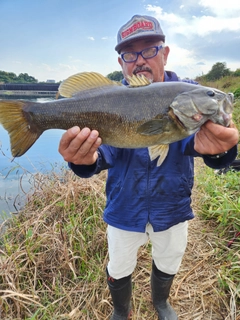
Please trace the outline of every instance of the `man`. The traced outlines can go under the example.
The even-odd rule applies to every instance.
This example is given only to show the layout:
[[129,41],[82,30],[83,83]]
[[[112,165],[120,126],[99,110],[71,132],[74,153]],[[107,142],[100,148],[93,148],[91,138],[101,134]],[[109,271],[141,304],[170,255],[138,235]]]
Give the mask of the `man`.
[[[131,275],[137,263],[137,251],[149,238],[152,243],[152,266],[151,283],[153,303],[157,311],[159,319],[170,320],[179,319],[168,301],[169,293],[174,276],[179,269],[183,255],[186,249],[188,220],[194,218],[190,205],[191,201],[190,197],[193,184],[193,156],[202,156],[206,164],[213,168],[222,168],[228,165],[235,159],[237,152],[238,132],[232,123],[229,129],[208,121],[196,134],[181,141],[171,144],[167,158],[160,167],[156,167],[156,161],[150,160],[147,148],[137,149],[119,149],[101,144],[101,138],[96,130],[75,127],[68,130],[63,136],[60,142],[59,151],[72,169],[78,176],[87,178],[108,168],[108,178],[106,187],[107,201],[104,213],[104,220],[108,225],[109,262],[107,268],[107,280],[112,298],[114,310],[111,319],[116,320],[128,319],[131,309],[130,303],[132,290]],[[118,60],[122,68],[124,79],[123,83],[127,84],[127,75],[143,75],[154,82],[171,81],[180,81],[174,72],[164,72],[169,52],[169,47],[165,45],[165,37],[158,21],[152,17],[135,15],[119,30],[118,34],[116,50],[120,55]]]

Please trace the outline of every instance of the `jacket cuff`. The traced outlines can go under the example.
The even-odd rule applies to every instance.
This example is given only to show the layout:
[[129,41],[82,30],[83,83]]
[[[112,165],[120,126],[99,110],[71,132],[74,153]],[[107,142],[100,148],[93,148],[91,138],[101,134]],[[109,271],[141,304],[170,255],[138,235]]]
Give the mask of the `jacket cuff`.
[[68,164],[69,168],[78,176],[84,178],[89,178],[96,174],[98,174],[101,170],[102,156],[100,151],[98,151],[98,158],[96,162],[94,164],[90,165],[76,165],[70,162]]
[[228,153],[223,153],[219,155],[202,155],[202,157],[206,165],[214,169],[220,169],[225,168],[231,165],[231,164],[235,159],[238,153],[237,146],[237,145],[226,152]]

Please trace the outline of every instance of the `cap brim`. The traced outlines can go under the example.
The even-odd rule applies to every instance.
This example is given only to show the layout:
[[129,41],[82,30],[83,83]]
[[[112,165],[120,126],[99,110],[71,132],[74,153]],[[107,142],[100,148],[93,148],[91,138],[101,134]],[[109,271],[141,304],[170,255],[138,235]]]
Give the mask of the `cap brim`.
[[119,53],[120,53],[122,49],[128,45],[130,43],[140,40],[148,39],[150,40],[161,41],[165,42],[165,36],[163,35],[153,35],[145,34],[147,35],[140,34],[138,35],[134,35],[133,37],[129,37],[128,39],[121,41],[122,42],[116,45],[115,50]]

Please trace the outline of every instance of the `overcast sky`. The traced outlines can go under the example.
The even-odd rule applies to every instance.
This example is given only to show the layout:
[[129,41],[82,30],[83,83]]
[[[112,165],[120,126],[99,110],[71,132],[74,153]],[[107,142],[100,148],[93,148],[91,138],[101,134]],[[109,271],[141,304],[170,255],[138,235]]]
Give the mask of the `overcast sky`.
[[47,79],[62,80],[75,73],[85,71],[94,71],[106,75],[111,72],[121,69],[117,62],[118,55],[115,50],[117,30],[135,14],[143,14],[155,16],[159,20],[166,37],[166,44],[170,46],[170,54],[166,69],[174,71],[182,78],[186,77],[193,78],[209,71],[215,62],[227,62],[227,67],[234,71],[240,67],[240,0],[234,0],[223,1],[217,0],[164,0],[160,1],[142,0],[124,0],[120,1],[110,0],[19,0],[0,0],[0,11],[1,15],[0,24],[0,70],[17,73],[27,73],[40,81],[46,81]]

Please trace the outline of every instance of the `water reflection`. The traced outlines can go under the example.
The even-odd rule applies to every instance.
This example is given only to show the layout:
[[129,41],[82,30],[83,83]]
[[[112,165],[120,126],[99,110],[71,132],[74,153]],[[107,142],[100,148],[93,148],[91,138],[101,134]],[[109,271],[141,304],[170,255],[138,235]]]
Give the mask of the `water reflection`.
[[[16,211],[22,207],[26,200],[26,194],[34,187],[33,178],[35,173],[39,172],[46,173],[50,171],[57,170],[63,166],[66,165],[62,158],[58,152],[58,147],[59,141],[64,131],[65,130],[49,130],[45,131],[31,148],[21,157],[13,159],[10,149],[10,140],[7,131],[0,125],[0,222],[4,216]],[[51,100],[54,98],[41,98],[36,101],[43,102]]]
[[3,215],[4,212],[7,216],[11,212],[18,211],[25,203],[27,195],[31,190],[34,186],[34,175],[30,173],[25,173],[21,174],[16,171],[15,176],[16,177],[12,176],[11,178],[4,176],[0,177],[0,188],[1,192],[0,197],[0,204]]

